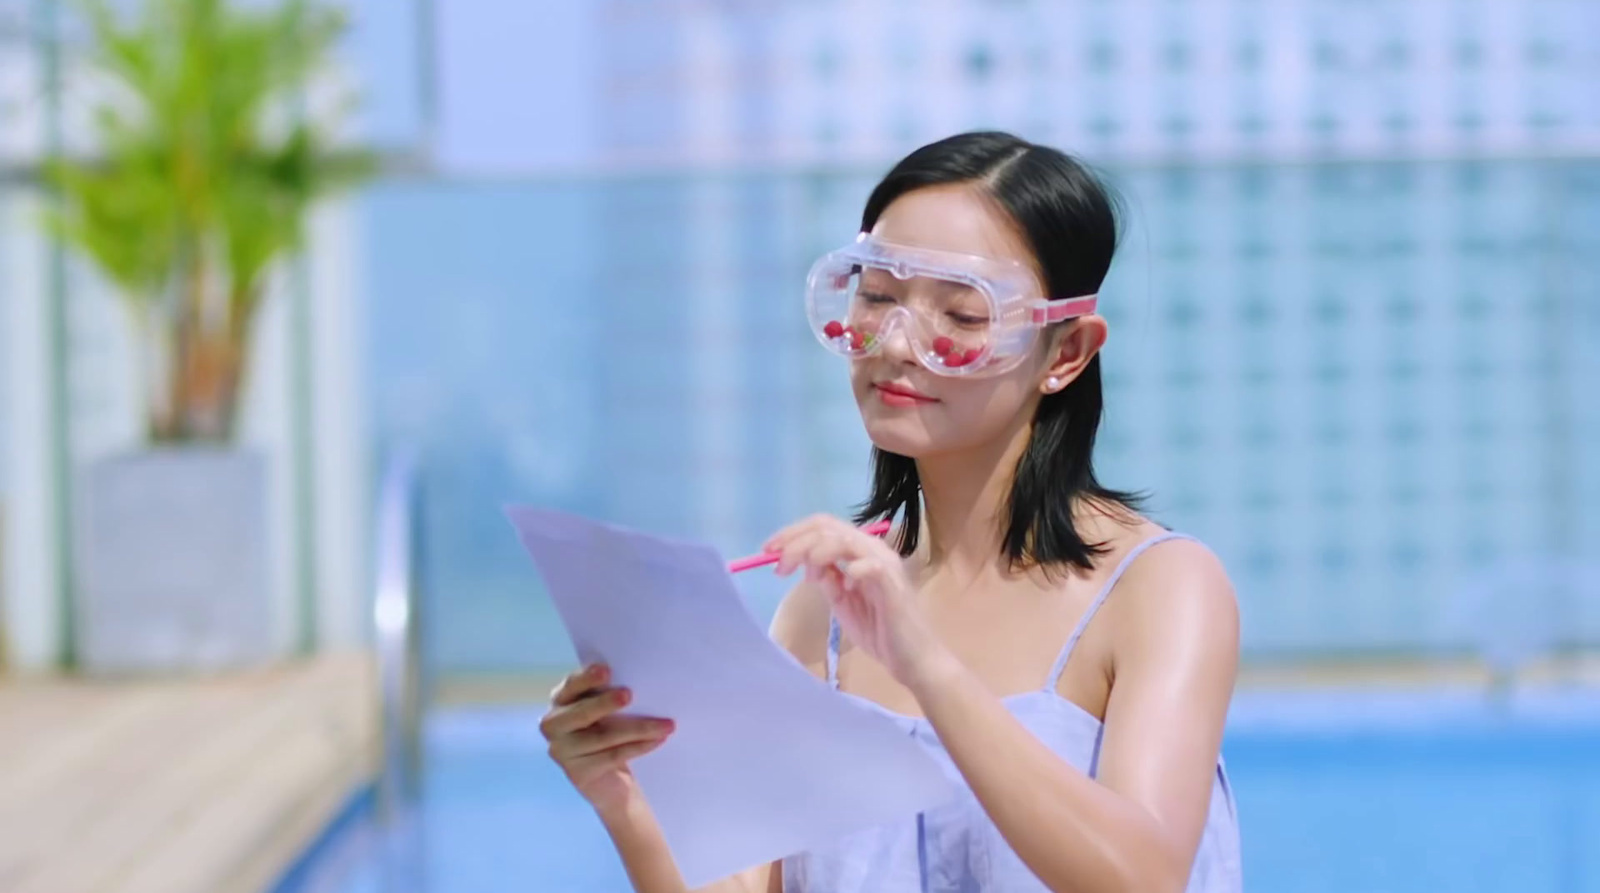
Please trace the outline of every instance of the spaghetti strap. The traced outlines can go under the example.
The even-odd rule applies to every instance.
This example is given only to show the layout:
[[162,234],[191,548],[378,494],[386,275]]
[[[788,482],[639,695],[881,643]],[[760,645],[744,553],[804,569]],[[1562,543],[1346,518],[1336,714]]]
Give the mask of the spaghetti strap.
[[829,621],[829,630],[827,643],[826,678],[829,685],[836,690],[839,686],[838,673],[838,665],[841,642],[841,628],[836,618],[830,614]]
[[[1194,540],[1188,535],[1168,531],[1153,536],[1136,545],[1118,564],[1109,578],[1083,613],[1058,656],[1047,678],[1044,691],[1053,691],[1058,687],[1060,678],[1071,654],[1088,625],[1132,562],[1151,547],[1172,540]],[[830,662],[834,652],[830,651]]]

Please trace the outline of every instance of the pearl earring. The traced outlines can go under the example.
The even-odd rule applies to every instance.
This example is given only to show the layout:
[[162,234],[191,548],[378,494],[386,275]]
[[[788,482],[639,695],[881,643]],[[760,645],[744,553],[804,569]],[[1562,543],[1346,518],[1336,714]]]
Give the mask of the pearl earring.
[[1056,377],[1049,377],[1046,383],[1048,391],[1054,392],[1060,388],[1060,380]]

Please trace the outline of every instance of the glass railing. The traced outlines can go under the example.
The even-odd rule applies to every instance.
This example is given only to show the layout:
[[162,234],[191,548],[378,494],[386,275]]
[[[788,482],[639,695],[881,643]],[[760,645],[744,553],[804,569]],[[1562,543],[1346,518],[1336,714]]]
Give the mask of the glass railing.
[[[1150,491],[1157,519],[1200,536],[1228,561],[1243,601],[1247,656],[1478,651],[1515,654],[1600,641],[1600,295],[1600,161],[1578,159],[1115,169],[1109,174],[1126,198],[1125,240],[1104,294],[1113,337],[1106,351],[1108,411],[1099,460],[1108,483]],[[811,259],[852,232],[873,171],[511,182],[384,181],[361,198],[373,455],[416,444],[421,457],[430,649],[442,672],[524,672],[569,660],[563,633],[499,512],[506,501],[537,502],[745,553],[776,527],[808,511],[846,511],[865,494],[867,446],[838,362],[813,344],[799,310],[800,283]],[[25,234],[15,184],[0,186],[0,284],[17,285]],[[12,363],[0,364],[0,468],[9,470],[15,382]],[[786,583],[761,573],[740,579],[758,616],[770,614]],[[93,338],[74,338],[75,366],[93,359]],[[13,488],[0,472],[0,513]],[[0,338],[14,322],[8,293]]]

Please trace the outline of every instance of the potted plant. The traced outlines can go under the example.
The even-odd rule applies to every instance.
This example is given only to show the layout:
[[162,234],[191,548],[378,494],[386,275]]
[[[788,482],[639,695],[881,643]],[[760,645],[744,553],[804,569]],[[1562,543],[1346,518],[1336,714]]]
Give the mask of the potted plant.
[[369,154],[336,149],[328,122],[303,113],[303,99],[328,63],[345,22],[339,12],[298,0],[269,5],[213,0],[146,0],[137,15],[124,21],[102,0],[79,2],[89,29],[89,60],[109,88],[93,110],[95,149],[89,158],[51,158],[45,173],[57,200],[47,222],[54,234],[86,259],[121,296],[141,349],[146,441],[133,451],[92,462],[80,480],[74,547],[78,662],[90,670],[173,669],[226,666],[268,658],[277,642],[270,607],[268,467],[265,457],[236,443],[241,398],[250,366],[253,331],[275,270],[300,247],[315,202],[366,177],[374,167]]

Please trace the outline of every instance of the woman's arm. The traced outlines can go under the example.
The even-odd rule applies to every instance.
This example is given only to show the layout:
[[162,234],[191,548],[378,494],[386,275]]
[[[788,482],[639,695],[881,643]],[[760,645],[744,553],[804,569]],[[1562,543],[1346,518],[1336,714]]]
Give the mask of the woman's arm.
[[[614,815],[602,815],[601,819],[622,861],[633,889],[639,893],[689,893],[656,821],[643,797],[633,798],[625,809]],[[781,876],[776,863],[760,866],[700,888],[696,893],[781,893]]]
[[1183,890],[1205,822],[1237,662],[1238,620],[1232,588],[1220,563],[1202,546],[1182,541],[1161,545],[1131,567],[1119,585],[1115,607],[1119,623],[1113,650],[1114,678],[1107,707],[1097,781],[1068,765],[1042,744],[958,660],[938,649],[909,668],[907,684],[982,805],[1017,855],[1053,890],[1156,893]]
[[[636,794],[612,815],[599,815],[620,856],[634,890],[640,893],[689,893],[645,798]],[[782,601],[771,624],[770,635],[774,642],[788,651],[809,670],[820,677],[825,675],[829,615],[825,598],[802,583]],[[698,893],[782,893],[781,863],[773,863],[755,868],[705,887]]]
[[1231,585],[1217,558],[1200,545],[1182,541],[1160,545],[1130,568],[1106,612],[1112,622],[1111,677],[1096,780],[1058,758],[1026,729],[948,649],[926,622],[901,557],[882,541],[837,518],[817,515],[782,530],[766,546],[782,555],[776,571],[782,575],[803,567],[852,643],[883,664],[897,681],[909,688],[982,805],[1016,853],[1051,889],[1081,893],[1175,893],[1184,887],[1204,824],[1237,661],[1238,621]]

